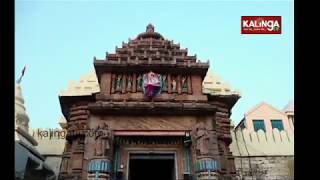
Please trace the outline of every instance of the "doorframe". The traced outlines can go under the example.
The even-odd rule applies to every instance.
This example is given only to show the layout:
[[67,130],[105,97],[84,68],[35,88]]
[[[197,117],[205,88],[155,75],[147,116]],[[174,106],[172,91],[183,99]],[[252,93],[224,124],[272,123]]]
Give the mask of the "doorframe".
[[127,155],[128,159],[127,162],[126,179],[130,178],[129,177],[130,161],[130,155],[133,154],[147,154],[151,153],[160,154],[173,154],[174,156],[174,168],[175,176],[175,180],[178,180],[178,170],[177,157],[177,153],[176,151],[168,150],[150,150],[143,149],[139,150],[128,150]]

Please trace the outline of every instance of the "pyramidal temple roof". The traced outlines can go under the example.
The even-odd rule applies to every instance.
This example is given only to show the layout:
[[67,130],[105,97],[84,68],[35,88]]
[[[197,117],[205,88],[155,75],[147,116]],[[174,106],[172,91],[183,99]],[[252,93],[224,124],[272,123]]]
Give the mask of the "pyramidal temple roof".
[[188,48],[180,48],[180,43],[174,43],[173,40],[169,40],[163,37],[160,33],[156,32],[155,28],[152,24],[148,24],[145,31],[139,34],[133,39],[129,38],[128,42],[122,42],[122,47],[115,47],[115,53],[106,53],[106,57],[103,59],[98,59],[94,56],[94,65],[98,80],[100,83],[100,77],[104,72],[121,73],[125,71],[129,73],[136,72],[140,73],[148,71],[157,71],[157,73],[167,73],[169,69],[177,74],[195,74],[200,75],[203,79],[209,67],[209,61],[205,62],[201,62],[195,55],[188,55]]
[[196,62],[196,56],[188,56],[188,49],[180,49],[180,44],[177,44],[172,41],[166,39],[159,33],[155,31],[155,27],[151,24],[147,24],[146,31],[141,33],[137,35],[135,39],[131,40],[131,39],[126,43],[123,42],[121,48],[116,47],[115,53],[106,53],[106,60],[111,61],[128,61],[137,59],[142,60],[149,60],[147,59],[168,61],[172,60],[181,61],[189,61]]
[[222,80],[222,78],[216,73],[214,73],[210,71],[209,70],[203,81],[203,93],[213,94],[226,95],[231,94],[235,94],[240,95],[240,92],[232,89],[230,85]]
[[183,74],[185,73],[201,75],[204,80],[203,87],[203,93],[225,95],[235,94],[239,95],[241,93],[231,90],[229,83],[222,82],[220,77],[216,74],[208,72],[209,62],[203,63],[197,59],[196,55],[192,56],[188,55],[188,49],[181,49],[179,44],[177,44],[172,41],[165,39],[160,33],[156,32],[155,28],[152,24],[148,24],[145,31],[137,35],[133,40],[129,39],[127,43],[123,42],[121,48],[116,47],[115,53],[106,53],[105,59],[99,60],[94,57],[94,63],[95,69],[86,75],[82,75],[80,82],[70,81],[68,89],[60,91],[60,96],[73,96],[90,95],[93,93],[100,92],[99,82],[101,74],[104,72],[120,73],[125,72],[131,73],[133,72],[138,73],[155,70],[159,73],[168,73],[169,68],[177,74]]
[[94,70],[93,70],[87,74],[82,74],[79,81],[70,80],[69,83],[68,88],[65,90],[61,90],[59,95],[62,96],[77,96],[90,95],[93,93],[100,92],[100,89],[99,84],[97,79],[96,74]]

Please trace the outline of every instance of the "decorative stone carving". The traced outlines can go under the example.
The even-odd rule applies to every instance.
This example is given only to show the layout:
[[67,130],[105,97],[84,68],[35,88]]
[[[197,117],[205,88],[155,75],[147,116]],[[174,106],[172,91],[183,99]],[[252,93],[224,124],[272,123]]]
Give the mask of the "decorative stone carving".
[[88,171],[87,180],[109,180],[111,179],[110,176],[112,168],[112,166],[110,160],[106,159],[92,159],[88,165]]
[[162,91],[167,91],[168,89],[168,84],[167,75],[162,75]]
[[[229,119],[221,120],[217,113],[223,108],[223,112],[229,115],[232,107],[239,97],[232,96],[216,96],[202,93],[202,80],[208,69],[208,63],[196,63],[196,56],[190,56],[178,45],[163,38],[161,34],[154,32],[154,28],[149,26],[146,32],[141,33],[135,39],[124,44],[122,48],[117,49],[115,54],[109,54],[106,61],[98,59],[94,64],[98,79],[105,75],[104,82],[107,89],[112,85],[111,91],[112,95],[108,95],[107,91],[83,96],[62,96],[60,102],[64,114],[69,122],[82,121],[89,125],[106,122],[110,123],[119,136],[108,134],[109,130],[106,124],[102,124],[96,129],[97,133],[86,140],[84,151],[79,153],[76,149],[80,132],[88,130],[80,126],[73,129],[85,129],[70,137],[72,149],[63,156],[69,158],[69,169],[68,176],[73,177],[81,175],[82,179],[90,178],[95,179],[118,179],[122,173],[127,177],[130,170],[130,156],[126,151],[132,147],[142,148],[149,152],[165,149],[176,149],[175,162],[179,162],[174,173],[177,179],[187,178],[200,180],[213,178],[217,175],[224,177],[235,176],[230,166],[234,166],[228,149],[223,150],[222,146],[227,146],[226,137],[230,136],[230,129],[227,125]],[[166,92],[156,98],[151,102],[147,102],[143,94],[144,82],[142,74],[150,70],[163,74],[160,87]],[[69,110],[71,102],[82,104],[89,100],[89,113],[81,115],[80,111],[75,111],[72,117],[68,117],[71,112]],[[153,136],[143,136],[144,131],[152,132]],[[197,129],[194,123],[198,122],[204,122]],[[81,168],[73,166],[78,163],[81,158]],[[170,132],[168,137],[163,137],[165,131]],[[131,133],[121,135],[123,129]],[[217,126],[212,126],[211,120],[217,122]],[[191,131],[190,139],[186,132],[180,131]],[[136,131],[140,132],[135,135],[129,134]],[[160,134],[153,132],[153,130],[159,130]],[[223,163],[227,164],[225,168],[219,168],[224,167]],[[176,131],[180,136],[175,136]],[[220,158],[225,156],[228,158]]]
[[151,71],[150,72],[143,75],[143,86],[145,95],[149,97],[150,98],[154,97],[157,94],[161,91],[161,87],[160,74],[157,74]]
[[115,87],[116,91],[121,91],[122,87],[122,83],[123,79],[122,80],[122,75],[117,75],[116,82],[116,89]]
[[176,86],[177,84],[175,79],[173,79],[171,84],[172,88],[171,87],[172,91],[177,91],[177,87]]
[[95,150],[95,155],[98,156],[107,156],[109,155],[110,147],[110,143],[111,133],[107,124],[105,123],[103,123],[101,127],[99,125],[96,130],[96,135],[95,139],[96,143]]
[[138,77],[137,76],[137,81],[136,86],[137,84],[137,89],[138,91],[142,91],[143,81],[142,75],[140,73]]
[[181,83],[182,88],[182,92],[186,92],[187,94],[188,90],[188,87],[187,76],[182,76]]
[[116,84],[116,75],[114,74],[112,74],[112,79],[111,83],[112,81],[111,89],[111,93],[114,93],[115,92]]
[[219,175],[218,171],[219,167],[218,161],[212,158],[200,158],[202,159],[198,159],[196,163],[196,175],[198,180],[217,180],[219,179]]
[[128,78],[127,81],[127,91],[131,91],[132,87],[132,83],[133,79],[132,81],[132,76],[128,75],[127,78]]
[[196,141],[196,154],[201,156],[202,155],[207,155],[209,152],[209,140],[210,138],[208,134],[208,130],[206,128],[204,123],[201,123],[197,126],[196,131],[196,136],[195,134]]

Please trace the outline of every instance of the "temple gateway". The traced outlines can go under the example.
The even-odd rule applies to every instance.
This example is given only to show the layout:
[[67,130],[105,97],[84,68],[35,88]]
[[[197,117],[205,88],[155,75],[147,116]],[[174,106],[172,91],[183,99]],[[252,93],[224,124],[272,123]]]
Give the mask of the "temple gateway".
[[232,140],[230,132],[230,121],[231,109],[240,97],[236,94],[222,94],[206,93],[202,92],[203,81],[209,67],[209,62],[203,63],[194,56],[188,55],[187,49],[181,49],[180,45],[166,39],[156,31],[150,23],[144,32],[140,34],[134,39],[122,44],[122,48],[116,48],[114,55],[107,53],[105,59],[101,60],[94,58],[94,66],[100,90],[90,94],[64,95],[59,96],[62,112],[67,121],[67,130],[66,143],[59,178],[65,180],[83,179],[92,180],[111,180],[115,179],[132,180],[196,180],[235,179],[236,173],[234,159],[230,151],[229,146]]

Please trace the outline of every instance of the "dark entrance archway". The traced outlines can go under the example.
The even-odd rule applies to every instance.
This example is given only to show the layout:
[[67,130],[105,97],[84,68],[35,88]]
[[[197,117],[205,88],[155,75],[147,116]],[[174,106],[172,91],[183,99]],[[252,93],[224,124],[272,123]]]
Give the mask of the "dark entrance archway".
[[144,154],[141,153],[137,154],[131,154],[130,156],[129,169],[129,180],[176,180],[175,175],[175,158],[174,154]]

